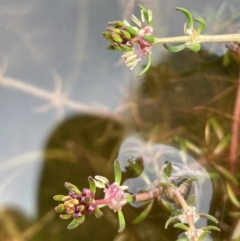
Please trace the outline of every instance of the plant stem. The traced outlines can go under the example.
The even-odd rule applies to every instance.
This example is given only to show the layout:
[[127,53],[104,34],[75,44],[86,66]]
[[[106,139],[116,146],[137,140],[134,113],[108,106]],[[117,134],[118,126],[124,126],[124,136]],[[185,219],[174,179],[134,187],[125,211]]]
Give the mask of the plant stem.
[[[240,42],[240,34],[227,34],[223,35],[200,35],[198,36],[198,40],[199,44],[201,42]],[[192,38],[192,36],[188,35],[184,36],[181,36],[165,38],[155,38],[155,40],[154,44],[158,44],[175,43],[182,43],[191,42]]]

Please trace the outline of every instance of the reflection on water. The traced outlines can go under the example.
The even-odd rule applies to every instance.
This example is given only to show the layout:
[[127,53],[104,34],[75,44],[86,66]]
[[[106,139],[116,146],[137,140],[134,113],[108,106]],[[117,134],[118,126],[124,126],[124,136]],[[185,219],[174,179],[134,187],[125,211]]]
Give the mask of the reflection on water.
[[[123,184],[128,186],[131,193],[138,193],[144,190],[148,190],[151,188],[151,184],[157,181],[160,182],[161,175],[163,175],[163,168],[165,165],[166,161],[172,162],[173,167],[172,177],[176,179],[186,177],[195,177],[199,180],[194,183],[192,192],[195,196],[195,204],[194,204],[199,212],[208,213],[210,209],[212,194],[212,183],[208,174],[204,167],[199,164],[194,158],[177,149],[170,146],[161,144],[147,143],[143,141],[136,136],[132,135],[132,136],[127,137],[121,145],[118,157],[121,167],[123,171],[129,168],[129,161],[142,160],[143,164],[142,172],[139,176],[125,180]],[[206,225],[206,221],[202,220],[203,222],[199,221],[198,225],[202,226]],[[136,203],[132,205],[139,207],[142,203]]]

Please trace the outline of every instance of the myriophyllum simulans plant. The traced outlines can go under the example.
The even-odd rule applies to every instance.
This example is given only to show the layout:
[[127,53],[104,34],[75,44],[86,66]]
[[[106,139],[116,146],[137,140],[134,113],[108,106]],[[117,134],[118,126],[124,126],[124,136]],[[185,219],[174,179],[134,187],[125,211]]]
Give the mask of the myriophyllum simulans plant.
[[[193,177],[186,177],[185,181],[176,186],[173,180],[177,177],[172,177],[172,164],[168,161],[163,171],[163,174],[159,181],[153,183],[148,191],[134,194],[127,193],[128,186],[120,186],[121,180],[121,168],[117,159],[114,164],[115,181],[110,184],[109,180],[105,177],[97,175],[94,178],[90,177],[88,179],[90,188],[85,188],[81,191],[74,185],[66,182],[65,185],[69,192],[67,195],[58,195],[54,196],[54,200],[63,202],[56,207],[55,210],[61,213],[60,218],[65,219],[74,218],[69,224],[67,228],[72,229],[85,222],[85,215],[94,214],[97,218],[101,218],[103,214],[101,209],[106,206],[114,211],[118,213],[119,225],[118,232],[122,232],[125,227],[125,219],[121,208],[128,203],[147,201],[150,201],[156,199],[159,201],[170,211],[171,215],[166,223],[165,228],[167,228],[170,223],[175,222],[174,227],[182,229],[185,231],[183,235],[189,240],[192,241],[202,240],[211,230],[220,230],[215,226],[208,226],[196,229],[195,224],[201,216],[217,223],[217,220],[213,217],[207,214],[201,213],[197,213],[193,205],[194,201],[194,196],[188,197],[192,182],[198,180]],[[104,195],[104,199],[95,199],[96,188],[103,189]],[[147,215],[151,210],[147,207],[145,212],[142,212],[135,220],[140,221],[147,217]],[[187,198],[190,201],[187,203]],[[135,165],[137,163],[131,163]]]
[[[240,43],[240,34],[212,35],[201,35],[201,33],[204,29],[206,25],[205,21],[201,18],[195,18],[194,20],[200,25],[196,30],[194,27],[193,20],[191,13],[186,9],[179,7],[175,9],[185,14],[188,23],[185,23],[183,28],[185,36],[181,36],[165,38],[158,38],[153,35],[154,30],[152,26],[152,11],[146,9],[142,6],[138,4],[141,14],[141,21],[134,15],[131,16],[131,20],[138,26],[131,26],[126,20],[109,22],[109,27],[101,34],[111,43],[107,47],[108,50],[113,50],[122,51],[123,53],[122,57],[125,61],[126,66],[132,70],[143,57],[148,57],[148,62],[146,66],[138,75],[139,76],[147,72],[151,65],[151,55],[152,53],[151,48],[153,44],[163,44],[166,49],[172,52],[178,52],[186,48],[193,52],[198,52],[201,48],[200,42],[235,42]],[[176,46],[167,45],[170,43],[184,43]]]

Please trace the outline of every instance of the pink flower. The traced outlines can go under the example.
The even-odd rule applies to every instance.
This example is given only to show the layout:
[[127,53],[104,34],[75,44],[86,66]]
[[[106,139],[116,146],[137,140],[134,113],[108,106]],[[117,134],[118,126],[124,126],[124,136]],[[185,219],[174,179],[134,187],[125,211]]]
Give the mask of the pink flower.
[[108,204],[109,208],[113,209],[115,212],[121,210],[123,205],[127,204],[126,203],[126,197],[127,195],[123,189],[123,187],[119,186],[119,184],[115,182],[113,184],[109,185],[104,189],[105,195],[104,199],[108,199],[112,203]]

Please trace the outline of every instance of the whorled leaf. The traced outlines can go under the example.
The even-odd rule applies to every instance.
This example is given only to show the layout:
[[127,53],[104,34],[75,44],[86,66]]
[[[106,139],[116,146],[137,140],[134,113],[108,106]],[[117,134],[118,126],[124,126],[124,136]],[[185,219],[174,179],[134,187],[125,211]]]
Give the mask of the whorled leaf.
[[188,231],[189,229],[189,227],[182,223],[178,223],[174,224],[174,226],[175,228],[179,228],[183,230]]
[[125,228],[125,219],[123,214],[121,210],[119,210],[118,213],[119,227],[118,231],[119,233],[123,232],[123,231]]
[[136,76],[139,77],[145,73],[147,72],[151,65],[151,54],[149,54],[148,57],[148,62],[144,69]]
[[174,46],[169,45],[165,44],[163,46],[168,50],[171,52],[179,52],[186,48],[185,44]]
[[196,53],[197,52],[201,49],[201,45],[198,43],[194,43],[196,44],[186,45],[186,49],[187,48],[191,51]]
[[206,25],[205,19],[204,21],[202,18],[195,18],[195,21],[199,23],[200,25],[198,29],[197,30],[199,34],[203,31]]
[[119,184],[121,183],[121,170],[120,165],[118,160],[115,160],[114,163],[114,167],[115,181],[116,182]]
[[214,217],[208,214],[202,213],[197,213],[199,216],[210,220],[216,223],[218,223],[218,220]]
[[200,228],[204,231],[210,231],[211,230],[220,231],[220,229],[218,227],[211,225],[207,226]]
[[178,220],[180,215],[176,216],[175,216],[168,219],[165,225],[165,229],[168,229],[166,228],[170,225],[169,224]]
[[135,224],[136,224],[142,221],[147,217],[150,212],[152,208],[152,206],[154,201],[152,200],[147,206],[140,214],[140,215],[135,218],[132,223]]
[[187,9],[179,7],[176,7],[176,10],[180,11],[185,14],[186,18],[187,16],[188,24],[190,29],[193,29],[193,19],[191,14]]

